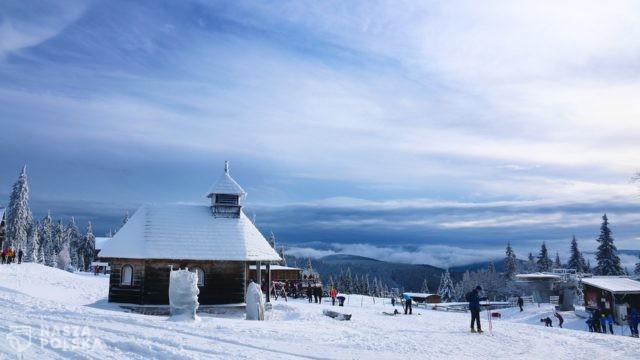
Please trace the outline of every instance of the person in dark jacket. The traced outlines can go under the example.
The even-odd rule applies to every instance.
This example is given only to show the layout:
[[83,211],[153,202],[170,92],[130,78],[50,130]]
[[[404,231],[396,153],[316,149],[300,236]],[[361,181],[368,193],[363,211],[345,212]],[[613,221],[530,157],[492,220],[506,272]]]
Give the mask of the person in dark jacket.
[[548,317],[540,319],[540,322],[544,322],[546,327],[552,327],[552,320]]
[[23,256],[23,251],[21,248],[18,252],[18,264],[21,264]]
[[412,314],[412,297],[405,293],[403,296],[405,303],[405,307],[404,312],[406,316],[407,312],[408,314]]
[[555,311],[557,312],[554,312],[554,316],[558,319],[559,323],[559,327],[562,328],[562,327],[564,320],[562,316],[559,312]]
[[[471,313],[471,333],[482,333],[481,325],[480,320],[480,301],[487,298],[480,298],[480,291],[482,290],[481,286],[477,285],[475,289],[470,292],[469,297],[469,309]],[[477,325],[477,331],[474,327],[474,321]]]
[[523,310],[524,301],[523,300],[521,296],[518,296],[517,303],[518,307],[519,305],[520,311],[521,313]]
[[636,308],[631,308],[631,309],[628,313],[627,317],[624,318],[624,320],[627,320],[630,328],[632,338],[633,337],[639,337],[638,332],[638,328],[639,316],[638,312]]
[[306,293],[308,300],[309,303],[311,303],[313,298],[313,291],[311,285],[309,284],[306,289]]
[[601,331],[600,323],[601,313],[599,309],[600,308],[595,308],[592,313],[593,317],[593,326],[594,332],[596,332],[600,333]]

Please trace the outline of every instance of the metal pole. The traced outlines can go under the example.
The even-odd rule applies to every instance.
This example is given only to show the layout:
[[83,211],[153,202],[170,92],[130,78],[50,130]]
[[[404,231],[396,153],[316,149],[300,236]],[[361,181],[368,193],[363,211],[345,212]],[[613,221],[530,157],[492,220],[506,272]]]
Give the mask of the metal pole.
[[271,279],[271,273],[270,264],[269,261],[266,265],[266,271],[267,283],[267,287],[266,302],[268,303],[270,302],[271,284],[272,284]]
[[262,262],[258,261],[256,263],[256,282],[260,288],[262,286],[261,267],[261,263]]

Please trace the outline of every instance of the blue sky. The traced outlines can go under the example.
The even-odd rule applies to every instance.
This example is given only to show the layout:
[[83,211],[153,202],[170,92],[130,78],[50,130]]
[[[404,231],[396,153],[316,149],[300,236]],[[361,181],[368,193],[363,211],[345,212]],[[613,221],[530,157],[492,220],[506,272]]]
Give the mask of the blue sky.
[[10,1],[0,3],[0,153],[0,204],[4,202],[22,164],[28,164],[33,212],[40,217],[50,208],[54,217],[92,220],[98,233],[117,226],[125,210],[133,211],[142,203],[207,203],[203,195],[222,170],[223,160],[231,160],[232,175],[250,192],[245,204],[263,232],[274,231],[280,242],[302,255],[348,252],[382,259],[444,266],[501,257],[509,239],[521,257],[538,250],[542,242],[565,257],[572,234],[577,234],[581,250],[594,251],[602,214],[607,211],[619,249],[639,249],[639,191],[630,179],[639,168],[640,62],[640,5],[633,1],[618,1],[613,4],[586,1],[544,2],[401,1],[244,2],[190,1]]

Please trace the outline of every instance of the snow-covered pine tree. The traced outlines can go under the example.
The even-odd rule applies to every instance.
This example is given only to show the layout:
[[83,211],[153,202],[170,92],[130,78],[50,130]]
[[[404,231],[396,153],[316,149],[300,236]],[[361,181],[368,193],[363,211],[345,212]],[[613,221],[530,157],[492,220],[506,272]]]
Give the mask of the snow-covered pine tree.
[[560,259],[559,254],[560,253],[556,252],[556,256],[553,265],[554,268],[560,269],[562,268],[562,264]]
[[[124,216],[124,217],[122,221],[122,226],[123,226],[127,223],[129,219],[129,214],[127,209]],[[274,244],[274,249],[275,247],[275,242]],[[270,234],[273,235],[273,233]]]
[[38,263],[38,256],[39,242],[38,244],[39,237],[38,232],[39,228],[39,224],[37,223],[33,225],[27,241],[26,247],[24,253],[24,257],[23,262],[29,262]]
[[427,278],[424,278],[423,281],[420,291],[421,293],[425,293],[425,294],[429,293],[429,290]]
[[570,253],[570,257],[567,264],[567,269],[573,269],[577,272],[583,272],[584,268],[584,260],[580,251],[579,251],[576,237],[573,235],[571,242]]
[[508,241],[507,247],[505,252],[504,267],[504,276],[508,279],[513,279],[518,272],[517,262],[515,253],[511,246],[510,241]]
[[495,273],[496,272],[495,265],[492,259],[490,259],[488,263],[487,272],[491,273]]
[[441,278],[440,285],[438,291],[438,295],[440,295],[442,302],[450,302],[455,299],[454,286],[450,276],[448,268],[443,274]]
[[374,276],[374,277],[372,285],[372,296],[379,297],[381,296],[381,294],[377,277]]
[[370,296],[371,296],[371,288],[368,274],[365,274],[363,285],[364,287],[364,294]]
[[81,255],[79,259],[79,265],[84,271],[88,271],[90,266],[94,259],[95,247],[95,236],[93,235],[92,226],[91,222],[88,222],[87,228],[84,237],[80,251]]
[[55,263],[57,262],[57,255],[55,251],[55,242],[54,238],[55,228],[50,212],[48,212],[47,216],[44,217],[40,223],[40,229],[38,233],[40,240],[40,245],[43,259],[45,265],[55,267]]
[[537,270],[537,266],[535,260],[535,259],[531,252],[528,254],[527,267],[527,273],[532,273],[536,271]]
[[350,267],[348,267],[346,272],[345,275],[344,288],[344,292],[348,294],[352,294],[354,289],[352,273],[351,272]]
[[360,280],[358,274],[356,274],[353,281],[352,293],[355,294],[362,294],[361,289],[361,285]]
[[[640,277],[640,260],[639,262],[635,264],[634,275],[635,273],[636,277]],[[639,257],[640,259],[640,254]]]
[[70,262],[69,249],[68,242],[66,236],[65,229],[62,220],[59,221],[55,228],[54,235],[57,259],[56,260],[56,266],[60,269],[65,269]]
[[625,274],[621,266],[619,257],[617,255],[617,249],[613,242],[615,242],[611,235],[611,231],[609,228],[609,222],[606,214],[602,216],[603,221],[601,227],[601,233],[597,240],[600,244],[597,249],[596,257],[598,264],[594,270],[594,275],[607,275],[612,276]]
[[536,263],[537,269],[537,271],[542,272],[546,272],[551,271],[552,266],[553,264],[551,260],[548,255],[548,251],[545,242],[543,241]]
[[21,249],[25,248],[28,236],[32,226],[32,215],[28,205],[29,193],[26,169],[26,164],[21,171],[18,180],[14,183],[10,197],[8,206],[6,210],[6,239],[3,245],[4,249],[13,247],[16,252]]
[[80,249],[82,242],[82,237],[76,224],[74,217],[71,217],[70,221],[65,230],[66,241],[69,245],[69,255],[71,264],[74,268],[79,269],[79,265]]

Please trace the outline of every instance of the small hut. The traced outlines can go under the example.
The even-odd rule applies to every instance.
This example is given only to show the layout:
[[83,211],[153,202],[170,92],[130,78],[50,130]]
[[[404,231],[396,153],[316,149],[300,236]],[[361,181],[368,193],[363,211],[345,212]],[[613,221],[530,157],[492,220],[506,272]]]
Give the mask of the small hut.
[[282,260],[242,210],[241,201],[247,194],[229,174],[228,163],[225,162],[225,169],[220,179],[211,187],[206,196],[211,199],[211,205],[143,205],[104,246],[99,255],[101,260],[110,262],[111,269],[109,291],[109,302],[149,305],[169,305],[168,293],[170,269],[186,268],[198,274],[199,300],[200,305],[243,304],[250,264]]
[[640,311],[640,281],[633,280],[627,277],[607,276],[593,276],[595,277],[582,278],[581,281],[583,287],[584,300],[586,309],[594,309],[598,308],[605,314],[613,313],[617,323],[621,324],[623,318],[626,313],[627,306],[634,307]]

